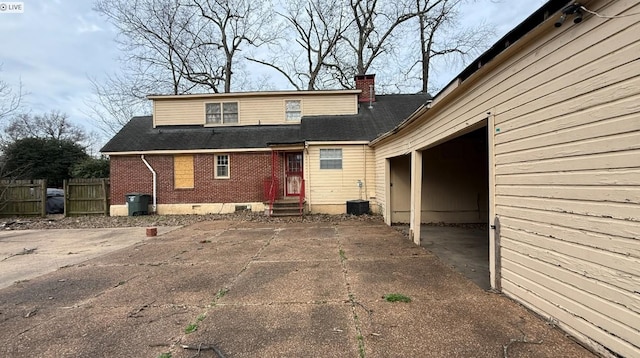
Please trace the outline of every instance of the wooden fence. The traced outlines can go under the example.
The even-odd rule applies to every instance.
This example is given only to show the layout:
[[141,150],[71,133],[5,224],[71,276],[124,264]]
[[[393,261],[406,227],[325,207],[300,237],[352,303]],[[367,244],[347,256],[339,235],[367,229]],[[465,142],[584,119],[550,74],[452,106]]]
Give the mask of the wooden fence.
[[64,184],[65,196],[65,216],[94,215],[109,215],[109,179],[100,178],[98,179],[73,179],[65,180]]
[[[0,216],[6,217],[11,216],[46,216],[46,207],[47,191],[46,180],[1,180],[0,185]],[[94,215],[108,215],[110,202],[109,193],[109,179],[70,179],[64,181],[65,216]]]
[[46,180],[0,180],[0,216],[46,216]]

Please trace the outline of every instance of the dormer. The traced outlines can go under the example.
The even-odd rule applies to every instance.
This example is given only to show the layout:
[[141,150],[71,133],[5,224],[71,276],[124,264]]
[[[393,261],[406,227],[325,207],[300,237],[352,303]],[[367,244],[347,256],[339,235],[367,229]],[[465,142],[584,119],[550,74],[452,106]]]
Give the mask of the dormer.
[[205,127],[255,125],[290,124],[299,124],[302,116],[327,115],[352,115],[358,113],[358,96],[361,90],[335,90],[333,91],[283,91],[210,94],[162,95],[151,95],[147,97],[153,101],[153,113],[154,127],[169,125],[201,125]]

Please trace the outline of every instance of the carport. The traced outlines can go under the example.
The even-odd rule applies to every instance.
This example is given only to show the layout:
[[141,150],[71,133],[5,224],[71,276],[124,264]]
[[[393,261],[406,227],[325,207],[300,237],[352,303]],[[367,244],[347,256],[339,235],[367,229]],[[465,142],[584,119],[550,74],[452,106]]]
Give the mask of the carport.
[[[410,233],[412,240],[435,253],[441,260],[454,267],[482,288],[489,289],[489,172],[487,120],[410,155],[405,155],[389,159],[389,199],[391,224],[410,224],[412,218],[421,224],[411,225]],[[421,187],[412,188],[412,172],[421,177]],[[410,208],[415,205],[420,207],[420,214],[412,217]],[[418,164],[412,167],[412,159]]]

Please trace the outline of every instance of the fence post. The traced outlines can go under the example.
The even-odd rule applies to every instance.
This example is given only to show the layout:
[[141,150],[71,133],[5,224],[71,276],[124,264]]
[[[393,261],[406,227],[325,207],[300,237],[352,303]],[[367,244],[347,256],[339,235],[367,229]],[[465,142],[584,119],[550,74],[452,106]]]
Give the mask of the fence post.
[[69,181],[66,179],[64,179],[63,182],[64,200],[64,204],[63,213],[64,217],[67,217],[67,212],[69,205],[70,200],[69,199],[69,191],[70,193],[69,186]]
[[107,183],[108,179],[104,178],[101,180],[103,197],[104,212],[105,216],[109,216],[109,209]]
[[47,183],[46,179],[43,179],[41,183],[41,203],[40,208],[41,216],[44,217],[46,216],[46,211],[47,191]]

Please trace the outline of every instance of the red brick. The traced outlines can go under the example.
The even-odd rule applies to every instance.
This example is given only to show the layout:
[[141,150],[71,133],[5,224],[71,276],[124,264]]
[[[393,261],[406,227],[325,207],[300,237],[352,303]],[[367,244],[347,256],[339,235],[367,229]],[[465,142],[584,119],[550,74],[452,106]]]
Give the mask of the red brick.
[[[264,180],[271,177],[271,152],[257,153],[223,153],[229,155],[230,167],[230,179],[214,179],[214,172],[215,154],[194,154],[194,189],[174,189],[173,160],[173,155],[144,155],[146,159],[157,174],[157,204],[203,203],[261,202],[265,200],[264,195]],[[153,191],[152,180],[152,173],[146,166],[139,156],[111,156],[111,202],[115,205],[125,205],[125,194],[136,192],[152,195]],[[283,174],[281,154],[274,169],[281,184]]]

